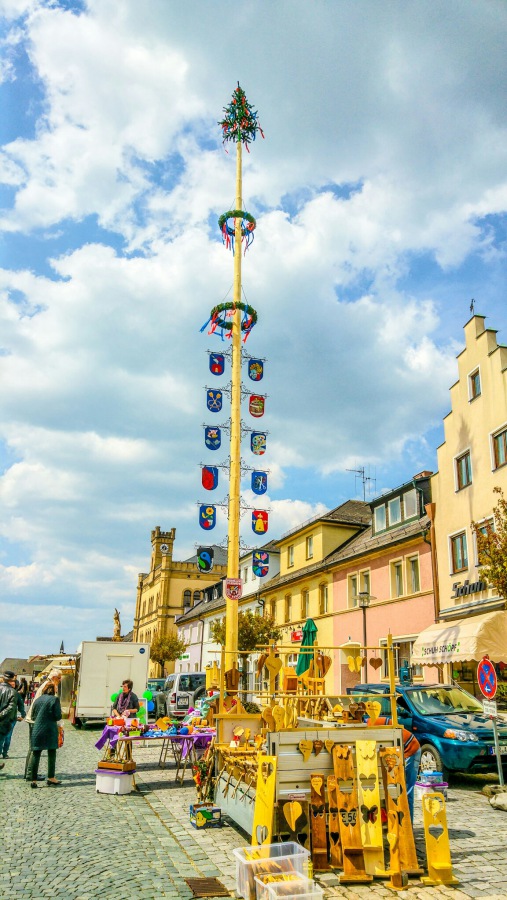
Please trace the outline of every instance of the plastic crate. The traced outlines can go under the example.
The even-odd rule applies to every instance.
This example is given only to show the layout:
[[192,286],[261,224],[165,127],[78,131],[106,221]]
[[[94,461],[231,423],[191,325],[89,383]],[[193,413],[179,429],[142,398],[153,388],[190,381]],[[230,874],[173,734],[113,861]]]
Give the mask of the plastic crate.
[[307,876],[309,851],[295,842],[286,842],[281,843],[233,849],[233,853],[236,858],[236,890],[246,900],[256,900],[256,886],[255,877],[269,872],[274,875],[284,873],[296,873]]
[[273,883],[265,885],[267,891],[265,900],[292,900],[292,898],[297,898],[297,900],[323,900],[324,896],[324,890],[312,879],[302,878],[300,881]]
[[123,772],[101,769],[95,770],[96,778],[96,791],[101,793],[122,795],[130,793],[133,788],[133,776],[132,772]]
[[418,803],[421,802],[422,798],[425,794],[432,793],[436,791],[442,793],[445,799],[447,799],[448,783],[444,782],[430,784],[417,781],[414,787],[414,801]]

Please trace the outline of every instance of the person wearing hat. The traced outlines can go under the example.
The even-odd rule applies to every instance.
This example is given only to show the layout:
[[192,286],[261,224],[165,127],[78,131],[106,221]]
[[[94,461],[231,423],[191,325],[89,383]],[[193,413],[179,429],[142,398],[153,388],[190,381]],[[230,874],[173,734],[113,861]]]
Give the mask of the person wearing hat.
[[[0,684],[0,756],[3,756],[4,750],[4,745],[11,731],[12,723],[16,721],[17,713],[17,704],[16,677],[14,672],[10,671],[5,671]],[[0,770],[4,767],[5,763],[0,762]]]

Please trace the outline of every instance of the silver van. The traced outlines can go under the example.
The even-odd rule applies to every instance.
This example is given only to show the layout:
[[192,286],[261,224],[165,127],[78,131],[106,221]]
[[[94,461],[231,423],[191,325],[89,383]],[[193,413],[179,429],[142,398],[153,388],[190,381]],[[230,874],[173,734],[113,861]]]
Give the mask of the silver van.
[[205,690],[206,676],[204,672],[195,672],[193,673],[175,673],[167,677],[164,688],[165,698],[166,712],[169,717],[181,718],[185,716],[190,708],[194,706],[197,700],[201,699],[205,694]]

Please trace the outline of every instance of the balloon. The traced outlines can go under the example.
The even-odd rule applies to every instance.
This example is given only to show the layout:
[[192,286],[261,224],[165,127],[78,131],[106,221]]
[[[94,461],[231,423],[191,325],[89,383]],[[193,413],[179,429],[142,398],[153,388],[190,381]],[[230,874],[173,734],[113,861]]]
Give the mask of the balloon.
[[146,714],[146,711],[144,707],[142,706],[141,706],[137,713],[137,717],[140,719],[141,719],[145,718]]
[[143,698],[148,700],[148,701],[152,700],[153,696],[152,692],[149,690],[145,690],[142,696],[143,696]]
[[111,702],[114,704],[120,695],[120,692],[118,692],[111,695]]
[[152,712],[155,708],[155,704],[154,701],[150,700],[148,702],[148,712]]

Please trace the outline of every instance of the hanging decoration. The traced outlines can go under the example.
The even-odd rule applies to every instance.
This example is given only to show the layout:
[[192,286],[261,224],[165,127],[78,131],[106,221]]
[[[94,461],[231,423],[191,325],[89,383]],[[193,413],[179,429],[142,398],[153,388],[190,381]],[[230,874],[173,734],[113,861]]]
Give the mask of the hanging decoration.
[[231,338],[233,325],[234,315],[236,309],[240,309],[244,314],[241,321],[241,331],[244,335],[243,342],[247,342],[246,341],[257,321],[257,312],[249,305],[242,302],[235,302],[230,301],[219,304],[212,309],[209,317],[200,330],[202,332],[210,325],[208,335],[214,334],[219,328],[222,340],[225,332],[227,338]]
[[259,550],[257,551],[253,551],[252,560],[252,570],[255,577],[264,577],[268,574],[269,568],[269,554],[265,551]]
[[234,254],[236,230],[236,219],[241,219],[241,243],[244,244],[244,254],[254,240],[254,233],[256,226],[256,220],[251,214],[243,210],[236,209],[227,211],[220,216],[218,220],[218,224],[222,234],[222,239],[226,249],[231,249]]
[[202,528],[206,530],[210,530],[214,528],[216,524],[216,507],[212,505],[201,504],[199,510],[199,523]]
[[252,510],[252,528],[255,534],[265,534],[268,530],[268,512],[264,510]]
[[204,572],[208,572],[213,569],[214,551],[212,547],[199,547],[197,551],[197,564],[200,571]]
[[265,397],[261,395],[252,394],[249,398],[249,410],[250,414],[254,417],[263,417],[265,410]]
[[202,486],[207,490],[213,490],[217,488],[218,482],[218,467],[205,465],[202,468]]
[[221,431],[220,427],[205,426],[205,444],[208,449],[212,450],[216,450],[220,448],[221,444]]
[[266,450],[266,441],[267,437],[266,433],[255,431],[251,433],[251,451],[256,455],[263,455]]
[[264,372],[264,364],[262,360],[255,358],[251,358],[248,362],[248,375],[251,380],[256,382],[262,380]]
[[210,353],[209,358],[209,364],[210,372],[215,375],[219,376],[223,374],[225,369],[225,356],[220,353]]
[[251,476],[251,488],[254,493],[258,495],[266,494],[267,489],[268,480],[267,477],[267,472],[257,470],[253,470]]
[[217,390],[207,389],[207,406],[208,410],[217,413],[222,410],[223,400],[223,395],[221,390]]
[[249,152],[248,144],[255,140],[258,130],[264,139],[264,134],[258,120],[258,113],[247,100],[245,93],[238,82],[229,105],[223,108],[224,118],[218,123],[222,129],[223,143],[230,142],[241,142]]

